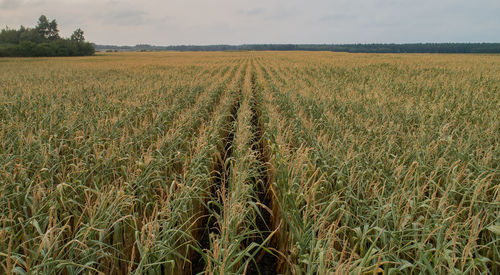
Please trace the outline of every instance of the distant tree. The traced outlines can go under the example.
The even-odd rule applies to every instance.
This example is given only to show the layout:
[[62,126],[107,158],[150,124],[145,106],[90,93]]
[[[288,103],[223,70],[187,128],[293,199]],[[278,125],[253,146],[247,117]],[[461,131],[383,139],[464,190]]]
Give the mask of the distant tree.
[[83,30],[82,30],[79,28],[75,30],[71,36],[70,40],[77,42],[77,43],[81,43],[85,41],[84,34]]
[[18,31],[14,29],[9,29],[8,27],[4,29],[3,28],[0,34],[0,43],[18,44],[19,42],[19,33]]
[[49,23],[49,29],[48,38],[49,40],[53,40],[60,39],[58,27],[58,25],[55,19]]
[[58,27],[58,25],[55,19],[49,22],[49,21],[45,15],[41,15],[38,20],[38,22],[36,28],[35,28],[39,35],[43,40],[48,40],[53,41],[59,39],[60,39]]
[[46,16],[45,15],[41,15],[38,20],[37,25],[35,28],[38,33],[40,36],[41,37],[46,39],[49,37],[50,29],[50,24]]
[[30,41],[24,41],[19,44],[18,51],[20,56],[36,56],[37,50],[36,48],[37,46],[38,45]]
[[35,43],[40,43],[44,40],[43,39],[39,34],[39,33],[36,29],[28,28],[27,29],[23,29],[25,30],[21,32],[20,31],[19,42],[25,41],[29,41]]
[[28,28],[21,26],[18,30],[7,28],[0,30],[0,57],[5,56],[80,56],[91,55],[95,53],[94,45],[85,41],[84,32],[80,29],[75,30],[70,39],[60,38],[58,26],[56,20],[50,21],[46,16],[41,15],[38,20],[37,25],[33,28]]

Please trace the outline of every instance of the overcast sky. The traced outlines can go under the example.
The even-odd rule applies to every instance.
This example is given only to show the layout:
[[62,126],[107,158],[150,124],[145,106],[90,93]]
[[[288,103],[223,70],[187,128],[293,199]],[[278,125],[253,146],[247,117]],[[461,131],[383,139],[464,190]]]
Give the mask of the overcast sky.
[[132,45],[144,43],[156,45],[203,44],[287,43],[367,43],[392,42],[397,43],[420,42],[500,42],[500,0],[324,0],[128,0],[0,0],[0,26],[5,27],[34,26],[39,16],[44,13],[49,19],[56,18],[63,36],[69,36],[74,29],[80,27],[84,30],[87,40],[100,44]]

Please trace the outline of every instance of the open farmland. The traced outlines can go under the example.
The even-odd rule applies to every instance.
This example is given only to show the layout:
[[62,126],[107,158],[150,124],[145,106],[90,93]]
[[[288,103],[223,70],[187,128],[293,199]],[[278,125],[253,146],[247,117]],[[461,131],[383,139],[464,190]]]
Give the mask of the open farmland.
[[500,273],[500,55],[368,54],[285,52],[165,53],[118,53],[78,58],[0,59],[0,273],[33,274],[123,274],[282,274],[385,273],[389,274]]

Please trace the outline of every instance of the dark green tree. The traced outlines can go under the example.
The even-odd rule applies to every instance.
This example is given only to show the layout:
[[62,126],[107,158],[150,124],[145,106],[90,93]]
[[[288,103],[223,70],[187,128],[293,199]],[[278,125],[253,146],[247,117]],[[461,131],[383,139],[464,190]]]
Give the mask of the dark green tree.
[[19,33],[19,42],[26,41],[34,42],[35,43],[39,43],[43,42],[43,38],[39,35],[39,33],[36,29],[28,28]]
[[46,16],[45,15],[41,15],[38,20],[37,25],[35,28],[38,33],[42,38],[46,39],[49,37],[50,31],[50,24]]
[[84,33],[81,29],[76,29],[69,39],[61,38],[59,34],[58,24],[55,19],[51,21],[43,15],[39,17],[37,24],[34,28],[28,28],[21,26],[18,30],[7,28],[0,30],[0,57],[7,56],[82,56],[94,54],[95,48],[91,43],[85,42]]
[[71,36],[70,40],[77,42],[77,43],[81,43],[85,41],[84,34],[83,30],[82,30],[79,28],[75,30]]
[[48,38],[49,40],[53,40],[60,39],[58,27],[58,25],[55,19],[49,23],[49,29]]
[[18,31],[14,29],[10,29],[7,27],[6,29],[2,29],[1,33],[0,34],[0,43],[18,44],[19,42],[20,35]]

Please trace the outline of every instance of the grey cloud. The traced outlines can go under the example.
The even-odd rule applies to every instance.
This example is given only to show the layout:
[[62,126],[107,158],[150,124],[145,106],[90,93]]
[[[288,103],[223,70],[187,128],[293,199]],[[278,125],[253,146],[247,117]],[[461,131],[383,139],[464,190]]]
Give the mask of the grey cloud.
[[138,10],[122,10],[118,11],[112,11],[105,14],[102,18],[103,22],[108,24],[125,25],[142,25],[148,23],[147,15],[144,11]]
[[23,5],[24,4],[22,0],[1,0],[0,3],[0,9],[10,10],[12,9],[16,9]]
[[44,4],[46,0],[0,0],[0,12],[3,10],[9,11],[16,10],[25,9],[31,7],[39,7]]
[[345,22],[354,21],[358,19],[358,17],[356,14],[348,13],[349,12],[342,13],[338,12],[340,13],[332,13],[322,16],[320,16],[317,20],[318,22],[323,23],[323,22],[330,23],[341,23]]
[[477,0],[473,2],[469,0],[337,0],[256,0],[252,1],[216,0],[146,0],[140,1],[130,0],[0,0],[0,24],[15,27],[21,25],[32,26],[41,13],[58,20],[63,35],[69,35],[76,27],[81,27],[90,41],[105,44],[125,44],[148,43],[160,44],[261,43],[346,43],[393,42],[397,43],[412,42],[500,42],[498,31],[500,27],[500,0]]
[[289,6],[279,5],[280,6],[276,6],[272,9],[271,13],[266,16],[267,21],[268,20],[279,21],[290,19],[292,19],[292,17],[295,21],[297,17],[301,15],[300,11],[297,7],[293,6]]
[[239,11],[240,14],[250,16],[258,15],[263,14],[264,10],[264,9],[257,7],[257,8],[242,10]]

